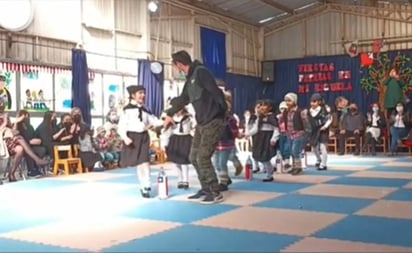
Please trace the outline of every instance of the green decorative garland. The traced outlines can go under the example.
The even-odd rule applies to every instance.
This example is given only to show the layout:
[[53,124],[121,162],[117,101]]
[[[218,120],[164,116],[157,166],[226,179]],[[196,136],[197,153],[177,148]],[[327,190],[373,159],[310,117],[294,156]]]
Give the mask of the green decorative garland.
[[361,87],[367,94],[373,91],[381,92],[383,89],[383,82],[388,76],[391,69],[395,67],[400,70],[400,78],[402,78],[406,84],[404,88],[405,93],[412,85],[412,67],[407,65],[411,59],[407,56],[398,52],[397,56],[396,56],[392,62],[387,53],[380,54],[374,62],[374,64],[368,67],[366,76],[360,80]]

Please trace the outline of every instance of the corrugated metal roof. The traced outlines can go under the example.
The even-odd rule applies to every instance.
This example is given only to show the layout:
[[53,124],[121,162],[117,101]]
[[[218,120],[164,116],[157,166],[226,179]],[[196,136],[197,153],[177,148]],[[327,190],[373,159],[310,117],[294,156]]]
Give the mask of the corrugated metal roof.
[[266,25],[291,16],[297,13],[307,12],[317,6],[327,3],[337,3],[355,5],[374,5],[388,3],[401,3],[410,4],[410,1],[406,0],[348,0],[192,0],[192,3],[196,4],[196,2],[200,4],[207,5],[225,12],[229,15],[238,17],[242,20],[245,20],[254,25]]

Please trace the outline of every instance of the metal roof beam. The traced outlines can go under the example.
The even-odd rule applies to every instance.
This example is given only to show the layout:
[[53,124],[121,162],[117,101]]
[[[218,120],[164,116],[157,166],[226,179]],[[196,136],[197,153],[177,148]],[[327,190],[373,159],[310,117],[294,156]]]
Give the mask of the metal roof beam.
[[276,10],[280,10],[286,12],[290,14],[294,14],[295,13],[293,9],[288,7],[284,5],[271,0],[258,0],[262,3]]

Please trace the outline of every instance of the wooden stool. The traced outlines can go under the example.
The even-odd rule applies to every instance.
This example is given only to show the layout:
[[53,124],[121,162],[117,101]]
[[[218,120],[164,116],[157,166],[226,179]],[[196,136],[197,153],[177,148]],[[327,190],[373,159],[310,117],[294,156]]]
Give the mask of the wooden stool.
[[[59,166],[63,166],[65,174],[65,175],[69,175],[71,166],[76,166],[78,172],[82,174],[83,170],[82,163],[80,159],[73,156],[72,146],[70,145],[56,145],[58,146],[54,146],[54,159],[53,174],[58,175],[59,167]],[[61,158],[60,156],[60,152],[64,152],[67,154],[67,158]]]

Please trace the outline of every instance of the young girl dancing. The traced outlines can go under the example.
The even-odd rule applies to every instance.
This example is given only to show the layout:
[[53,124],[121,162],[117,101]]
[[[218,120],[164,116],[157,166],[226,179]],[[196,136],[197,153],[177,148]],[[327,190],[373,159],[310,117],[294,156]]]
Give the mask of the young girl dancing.
[[177,167],[178,175],[178,183],[177,187],[180,189],[189,189],[189,168],[190,164],[189,157],[192,141],[192,137],[191,133],[195,126],[194,120],[188,112],[185,107],[173,116],[174,124],[167,129],[162,133],[160,137],[161,141],[161,145],[165,150],[169,161],[175,163]]
[[270,161],[272,157],[276,155],[275,145],[279,139],[279,135],[278,122],[275,115],[273,113],[273,103],[268,100],[262,102],[260,106],[257,106],[256,111],[257,119],[246,132],[246,136],[252,136],[253,143],[252,152],[253,159],[258,162],[262,163],[263,167],[267,174],[267,177],[262,182],[270,182],[274,180],[273,175],[274,169]]
[[149,156],[150,144],[150,139],[148,131],[151,128],[160,126],[164,123],[151,113],[144,107],[145,99],[145,87],[138,85],[127,86],[127,90],[129,94],[129,104],[124,107],[123,113],[120,117],[118,128],[119,133],[124,143],[120,160],[121,166],[128,167],[136,166],[139,182],[140,180],[140,189],[142,197],[146,198],[150,198],[151,185],[150,178],[150,160]]

